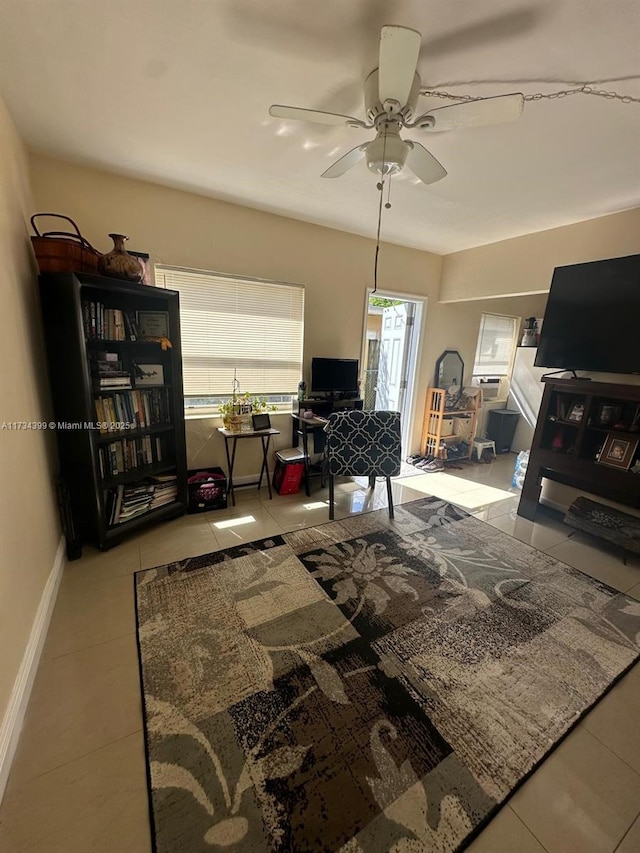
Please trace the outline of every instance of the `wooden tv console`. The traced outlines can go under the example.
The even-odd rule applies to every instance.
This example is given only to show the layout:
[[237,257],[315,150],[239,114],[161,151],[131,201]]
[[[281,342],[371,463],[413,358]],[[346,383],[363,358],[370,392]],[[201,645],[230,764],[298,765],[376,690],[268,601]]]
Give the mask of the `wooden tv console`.
[[[535,431],[521,497],[517,512],[521,516],[534,521],[539,503],[542,477],[630,506],[640,507],[640,474],[630,471],[640,457],[640,385],[609,383],[575,379],[547,379]],[[618,450],[629,458],[616,459],[610,450],[614,441]],[[604,464],[604,450],[609,447],[609,464]]]

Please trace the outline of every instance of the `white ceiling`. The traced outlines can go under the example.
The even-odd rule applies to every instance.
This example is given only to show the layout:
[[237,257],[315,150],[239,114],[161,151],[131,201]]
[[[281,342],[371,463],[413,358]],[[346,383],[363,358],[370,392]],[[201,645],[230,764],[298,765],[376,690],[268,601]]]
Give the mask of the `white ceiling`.
[[[371,131],[288,122],[268,117],[271,102],[345,112],[363,117],[362,80],[376,66],[380,26],[389,23],[407,25],[424,34],[418,70],[424,86],[479,96],[521,91],[527,94],[555,91],[575,82],[604,81],[600,87],[640,97],[640,4],[635,0],[331,0],[23,0],[2,0],[0,15],[0,90],[28,146],[41,152],[367,236],[375,235],[378,198],[375,176],[361,163],[339,180],[320,179],[320,173],[343,152],[372,136]],[[443,253],[640,206],[640,106],[581,94],[561,99],[529,102],[519,123],[435,134],[411,131],[442,163],[450,174],[435,186],[418,185],[404,172],[391,184],[392,209],[383,213],[382,239]],[[420,98],[420,108],[447,104]]]

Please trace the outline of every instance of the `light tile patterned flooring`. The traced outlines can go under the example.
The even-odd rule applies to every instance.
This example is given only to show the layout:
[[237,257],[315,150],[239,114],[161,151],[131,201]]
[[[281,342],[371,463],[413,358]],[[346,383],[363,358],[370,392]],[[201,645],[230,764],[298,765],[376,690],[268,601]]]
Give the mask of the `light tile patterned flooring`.
[[[155,528],[104,554],[87,548],[82,560],[69,564],[64,575],[5,798],[0,808],[0,849],[5,853],[149,853],[150,842],[136,645],[132,575],[134,571],[328,520],[326,491],[269,499],[252,489],[237,493],[237,508],[182,518]],[[640,664],[609,693],[522,787],[469,848],[474,853],[635,853],[640,850]],[[450,473],[404,478],[393,486],[397,504],[422,497],[429,489],[499,529],[615,587],[640,597],[640,559],[624,566],[619,554],[603,543],[580,533],[568,539],[569,529],[554,518],[542,517],[534,524],[516,516],[518,497],[508,493],[515,457],[510,453],[489,464],[474,464]],[[346,481],[337,488],[336,518],[387,506],[384,483],[379,483],[372,494],[357,482]]]

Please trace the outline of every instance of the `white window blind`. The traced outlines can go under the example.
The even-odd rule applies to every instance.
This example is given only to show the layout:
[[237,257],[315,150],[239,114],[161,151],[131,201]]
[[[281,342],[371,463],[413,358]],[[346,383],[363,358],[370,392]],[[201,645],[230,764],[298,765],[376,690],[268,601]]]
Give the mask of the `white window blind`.
[[231,394],[235,369],[240,383],[240,391],[259,395],[295,393],[302,373],[304,286],[225,276],[218,274],[173,267],[156,266],[156,285],[179,291],[184,384],[185,397],[207,397]]
[[491,314],[482,314],[474,366],[473,375],[480,376],[506,376],[510,374],[514,351],[516,344],[516,337],[518,325],[518,318]]

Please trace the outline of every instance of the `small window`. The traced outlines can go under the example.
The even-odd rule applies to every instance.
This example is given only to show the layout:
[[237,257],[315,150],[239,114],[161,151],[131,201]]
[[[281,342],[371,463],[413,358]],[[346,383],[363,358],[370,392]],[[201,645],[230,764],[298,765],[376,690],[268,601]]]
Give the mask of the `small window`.
[[473,376],[484,379],[510,376],[517,340],[517,332],[519,324],[519,318],[489,314],[482,314],[473,372]]

